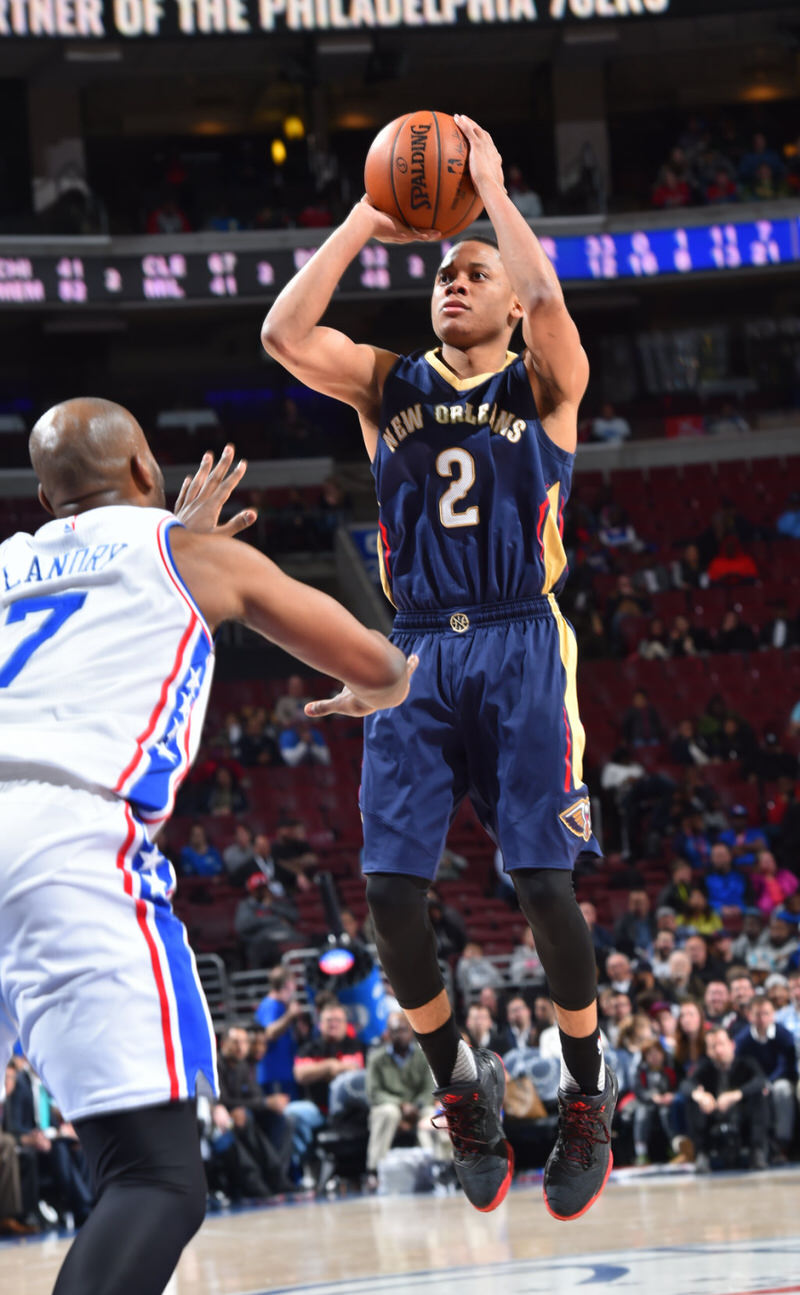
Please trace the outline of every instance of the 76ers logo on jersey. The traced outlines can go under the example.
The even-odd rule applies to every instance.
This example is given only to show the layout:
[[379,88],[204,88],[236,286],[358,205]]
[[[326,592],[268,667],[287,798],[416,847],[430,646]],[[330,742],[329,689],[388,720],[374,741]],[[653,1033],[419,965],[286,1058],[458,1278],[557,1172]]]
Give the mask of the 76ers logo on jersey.
[[590,805],[588,797],[584,797],[570,806],[559,814],[559,818],[568,830],[586,842],[590,841],[592,832]]

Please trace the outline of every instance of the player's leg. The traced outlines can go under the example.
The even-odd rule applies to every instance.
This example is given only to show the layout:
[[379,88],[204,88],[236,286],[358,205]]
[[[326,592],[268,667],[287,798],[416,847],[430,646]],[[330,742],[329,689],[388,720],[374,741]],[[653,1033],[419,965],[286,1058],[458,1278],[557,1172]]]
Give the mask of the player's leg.
[[513,1173],[513,1155],[504,1134],[500,1117],[505,1093],[505,1076],[501,1060],[485,1049],[472,1049],[460,1036],[438,962],[435,936],[428,917],[427,895],[428,881],[416,876],[375,872],[367,874],[367,896],[382,964],[394,992],[411,1025],[436,1080],[435,1097],[441,1105],[453,1146],[455,1171],[469,1201],[483,1213],[497,1208],[507,1193]]
[[598,1026],[596,995],[596,964],[589,930],[575,900],[571,872],[554,869],[516,869],[511,873],[522,908],[532,928],[537,949],[548,980],[560,1034],[562,1057],[559,1090],[559,1134],[545,1168],[544,1191],[547,1208],[554,1217],[565,1220],[579,1217],[591,1206],[603,1190],[612,1166],[611,1127],[617,1094],[617,1081],[613,1071],[605,1066]]
[[420,660],[411,694],[403,707],[369,716],[365,724],[365,749],[361,792],[367,896],[381,964],[433,1072],[439,1099],[445,1109],[455,1152],[454,1165],[470,1201],[481,1210],[494,1209],[503,1198],[511,1181],[512,1166],[499,1118],[505,1089],[502,1065],[494,1055],[470,1048],[460,1037],[439,965],[435,935],[428,916],[427,890],[435,874],[453,810],[465,788],[463,754],[453,726],[452,708],[443,693],[442,680],[450,677],[449,663],[443,662],[441,635],[429,635],[421,645],[418,639],[398,641],[402,650],[419,650]]
[[616,1078],[605,1068],[599,1038],[596,998],[596,966],[591,936],[576,901],[570,873],[581,850],[599,852],[591,834],[588,792],[582,780],[583,731],[576,708],[574,635],[550,601],[543,598],[534,615],[489,628],[475,640],[464,709],[470,760],[470,792],[481,819],[500,845],[506,869],[512,877],[523,912],[531,926],[555,1006],[562,1044],[562,1077],[559,1093],[559,1138],[545,1170],[545,1199],[551,1213],[560,1218],[578,1217],[597,1198],[611,1169],[610,1124],[616,1097]]
[[54,1295],[161,1295],[184,1247],[201,1225],[205,1213],[206,1189],[194,1101],[184,1101],[77,1121],[76,1127],[99,1195],[96,1206],[71,1247],[54,1288]]

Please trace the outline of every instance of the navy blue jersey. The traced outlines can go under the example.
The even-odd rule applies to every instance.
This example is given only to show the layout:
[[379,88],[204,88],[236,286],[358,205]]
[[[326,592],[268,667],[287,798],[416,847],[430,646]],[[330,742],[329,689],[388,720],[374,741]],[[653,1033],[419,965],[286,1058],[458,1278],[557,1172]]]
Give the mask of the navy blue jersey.
[[398,609],[423,609],[504,602],[560,591],[568,568],[561,538],[563,506],[569,494],[574,456],[554,445],[542,427],[523,358],[509,352],[501,371],[458,380],[434,351],[399,358],[384,383],[377,451],[372,465],[378,495],[384,589]]

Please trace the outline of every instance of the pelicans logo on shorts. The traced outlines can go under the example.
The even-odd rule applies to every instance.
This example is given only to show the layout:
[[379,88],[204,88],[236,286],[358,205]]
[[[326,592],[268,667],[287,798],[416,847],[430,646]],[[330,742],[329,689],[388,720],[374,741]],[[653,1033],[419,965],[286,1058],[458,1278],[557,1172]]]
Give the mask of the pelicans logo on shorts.
[[588,797],[583,797],[559,814],[559,818],[568,830],[588,843],[592,834],[590,804]]

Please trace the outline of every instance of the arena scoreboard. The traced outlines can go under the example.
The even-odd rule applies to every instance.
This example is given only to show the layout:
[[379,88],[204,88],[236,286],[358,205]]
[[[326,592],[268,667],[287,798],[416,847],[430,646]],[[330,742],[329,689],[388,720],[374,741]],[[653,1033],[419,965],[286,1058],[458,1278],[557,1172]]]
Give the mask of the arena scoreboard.
[[[171,250],[119,255],[92,247],[59,255],[4,249],[0,242],[0,310],[56,306],[66,308],[123,305],[153,306],[243,300],[269,301],[315,253],[315,246],[266,250],[236,249],[234,235],[228,244],[222,237],[216,250],[188,250],[192,240],[173,239]],[[707,274],[727,274],[741,269],[800,265],[800,216],[778,219],[574,235],[540,236],[562,282],[575,284]],[[384,293],[410,295],[427,293],[449,243],[392,245],[370,243],[347,269],[337,292],[343,297],[377,296]]]

